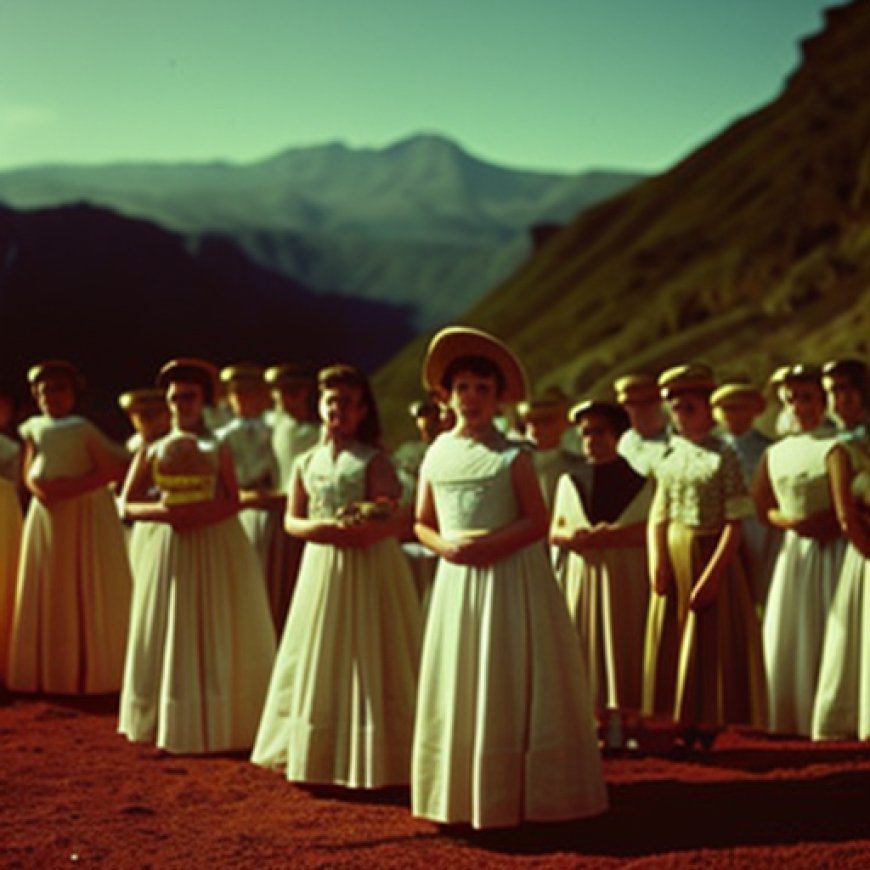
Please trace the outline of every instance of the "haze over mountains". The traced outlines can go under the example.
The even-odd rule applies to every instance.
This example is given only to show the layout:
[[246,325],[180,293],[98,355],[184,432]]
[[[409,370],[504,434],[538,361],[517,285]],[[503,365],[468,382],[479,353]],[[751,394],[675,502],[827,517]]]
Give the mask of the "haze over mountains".
[[259,263],[304,284],[313,290],[398,303],[411,308],[417,328],[426,329],[456,317],[520,264],[531,250],[530,227],[541,223],[565,222],[585,208],[635,184],[643,176],[626,172],[587,172],[574,175],[520,171],[492,165],[469,155],[449,139],[421,134],[383,149],[351,149],[339,143],[291,150],[253,164],[120,164],[93,167],[45,166],[0,172],[0,201],[19,210],[81,202],[107,207],[127,216],[144,218],[193,238],[216,232],[230,236]]
[[[870,2],[861,1],[827,11],[825,32],[802,43],[803,62],[780,96],[764,108],[740,120],[670,170],[580,215],[550,239],[514,274],[471,309],[463,321],[493,331],[517,350],[539,387],[557,383],[573,397],[611,397],[612,378],[631,370],[657,371],[684,360],[701,359],[716,367],[721,377],[748,376],[761,385],[778,364],[801,361],[819,363],[841,354],[868,356],[870,338]],[[401,421],[407,399],[419,393],[419,372],[426,339],[416,340],[380,373],[376,385],[388,404],[384,417]]]

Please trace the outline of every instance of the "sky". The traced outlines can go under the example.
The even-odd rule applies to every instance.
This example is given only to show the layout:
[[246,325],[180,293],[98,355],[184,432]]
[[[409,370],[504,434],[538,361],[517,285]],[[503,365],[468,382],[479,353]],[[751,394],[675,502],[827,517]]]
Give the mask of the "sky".
[[822,29],[822,10],[839,0],[360,0],[0,0],[0,169],[57,162],[84,164],[144,160],[166,162],[225,160],[247,164],[290,148],[341,141],[349,146],[380,148],[419,132],[445,135],[479,158],[517,168],[577,172],[593,169],[664,170],[737,119],[774,99],[799,63],[799,40]]

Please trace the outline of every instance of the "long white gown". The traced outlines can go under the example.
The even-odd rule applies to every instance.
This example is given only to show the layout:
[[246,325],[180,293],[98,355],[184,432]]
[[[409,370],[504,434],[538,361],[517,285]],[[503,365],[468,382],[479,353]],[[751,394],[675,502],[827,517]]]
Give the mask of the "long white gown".
[[[347,548],[309,542],[305,545],[296,588],[284,629],[251,759],[255,764],[283,769],[288,780],[360,788],[375,788],[408,783],[421,629],[420,609],[410,570],[396,538],[390,537],[365,548]],[[331,444],[321,444],[299,459],[310,518],[333,519],[340,508],[366,499],[366,468],[378,451],[359,442],[333,459]]]
[[[251,748],[274,658],[275,638],[259,561],[236,516],[220,522],[180,533],[165,523],[142,523],[137,530],[134,592],[120,706],[119,731],[133,741],[148,741],[171,753],[209,753]],[[212,455],[212,477],[217,477],[217,444],[208,439],[199,442],[204,455]],[[153,461],[171,435],[148,448]],[[203,490],[214,490],[214,480],[203,485]],[[180,478],[180,483],[188,485],[191,478]]]
[[[839,539],[823,544],[789,530],[785,532],[774,568],[763,624],[763,645],[768,687],[769,727],[772,732],[810,736],[825,627],[845,554],[845,540]],[[787,437],[768,450],[768,475],[780,509],[789,518],[804,518],[831,508],[831,497],[825,462],[827,454],[837,441],[828,427]]]
[[[603,812],[607,805],[590,696],[579,641],[554,578],[544,543],[535,543],[488,567],[477,568],[440,561],[432,593],[423,648],[412,764],[412,810],[415,815],[444,823],[468,823],[477,828],[512,826],[524,820],[551,821],[583,817]],[[446,432],[433,443],[423,464],[422,475],[431,483],[441,534],[461,536],[494,530],[515,520],[518,514],[510,468],[521,447],[502,438],[490,446]]]

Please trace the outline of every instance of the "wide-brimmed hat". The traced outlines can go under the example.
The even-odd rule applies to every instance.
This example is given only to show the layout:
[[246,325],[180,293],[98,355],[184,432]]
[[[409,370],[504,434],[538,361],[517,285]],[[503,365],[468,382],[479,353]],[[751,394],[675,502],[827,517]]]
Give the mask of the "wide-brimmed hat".
[[430,341],[423,367],[423,382],[428,390],[443,393],[442,378],[447,368],[453,360],[467,356],[478,356],[489,360],[498,367],[504,379],[504,389],[500,398],[507,402],[518,402],[523,400],[528,392],[528,383],[524,369],[515,354],[502,342],[486,332],[470,327],[448,327],[439,331]]
[[631,373],[620,377],[615,380],[613,386],[617,402],[621,404],[634,403],[661,402],[661,397],[656,378],[652,375],[647,373]]
[[136,413],[155,408],[166,407],[165,391],[156,387],[148,387],[129,390],[119,395],[118,404],[121,409],[129,413]]
[[217,391],[218,371],[215,365],[203,359],[191,357],[182,357],[171,360],[162,366],[158,373],[156,380],[157,386],[166,389],[170,383],[189,380],[194,383],[199,383],[203,388],[204,397],[206,404],[212,404]]
[[672,367],[659,374],[658,383],[662,398],[669,399],[680,393],[693,392],[702,392],[711,393],[715,388],[715,381],[712,369],[701,363],[691,363]]
[[763,412],[766,406],[766,401],[763,393],[751,384],[739,382],[732,382],[721,385],[713,392],[710,398],[710,402],[713,407],[725,408],[730,407],[751,407],[755,415]]
[[629,429],[631,424],[628,414],[620,405],[616,403],[594,400],[585,400],[572,407],[569,413],[569,417],[572,423],[579,424],[584,416],[591,414],[599,415],[608,420],[616,434],[620,435]]
[[816,365],[801,363],[797,363],[786,368],[782,375],[781,383],[786,385],[790,383],[799,382],[805,383],[809,382],[821,384],[822,376],[822,368]]

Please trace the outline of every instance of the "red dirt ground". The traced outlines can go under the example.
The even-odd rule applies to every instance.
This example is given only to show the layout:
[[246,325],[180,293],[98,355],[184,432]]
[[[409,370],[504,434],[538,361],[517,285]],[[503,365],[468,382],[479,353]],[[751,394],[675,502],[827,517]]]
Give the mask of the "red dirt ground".
[[288,784],[281,776],[255,767],[240,757],[171,757],[129,742],[115,733],[115,699],[13,698],[0,700],[0,864],[7,868],[68,868],[73,866],[113,868],[286,867],[709,867],[870,868],[870,743],[815,744],[732,731],[722,734],[713,751],[679,760],[663,754],[638,753],[604,760],[612,807],[604,817],[569,824],[525,826],[511,831],[474,833],[467,829],[445,829],[410,816],[406,789],[359,796],[336,789],[306,789]]

